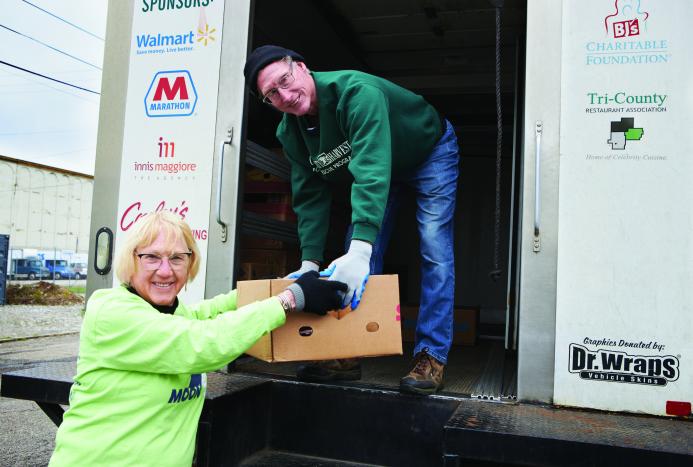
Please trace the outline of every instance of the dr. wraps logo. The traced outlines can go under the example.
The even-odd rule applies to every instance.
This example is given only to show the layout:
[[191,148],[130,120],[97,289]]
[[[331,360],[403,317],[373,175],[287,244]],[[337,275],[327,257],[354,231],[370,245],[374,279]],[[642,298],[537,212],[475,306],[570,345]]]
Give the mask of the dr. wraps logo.
[[171,71],[160,71],[155,74],[144,99],[145,107],[145,112],[148,117],[170,117],[189,116],[193,114],[197,101],[197,93],[190,73],[186,70],[175,70]]
[[582,345],[571,343],[569,347],[569,372],[579,374],[582,379],[661,386],[665,386],[669,382],[676,381],[679,376],[679,358],[669,355],[664,356],[652,355],[647,356],[631,355],[624,352],[603,349],[592,351]]

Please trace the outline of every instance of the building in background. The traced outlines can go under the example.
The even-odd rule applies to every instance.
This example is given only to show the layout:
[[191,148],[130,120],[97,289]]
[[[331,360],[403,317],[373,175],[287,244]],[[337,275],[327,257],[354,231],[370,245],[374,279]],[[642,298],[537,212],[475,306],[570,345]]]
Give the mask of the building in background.
[[0,156],[0,234],[10,234],[10,242],[7,266],[13,259],[24,258],[38,258],[42,260],[67,260],[68,264],[86,264],[89,245],[89,233],[93,183],[93,176],[2,156]]

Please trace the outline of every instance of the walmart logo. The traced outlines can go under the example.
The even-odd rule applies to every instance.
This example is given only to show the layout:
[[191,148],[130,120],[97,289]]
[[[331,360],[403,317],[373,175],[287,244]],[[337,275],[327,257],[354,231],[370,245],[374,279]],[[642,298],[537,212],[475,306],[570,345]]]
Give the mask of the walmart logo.
[[197,41],[198,43],[202,42],[205,47],[211,42],[215,41],[215,37],[212,35],[216,32],[216,28],[210,28],[209,24],[205,24],[202,26],[198,27],[198,37]]
[[197,28],[197,33],[191,30],[177,34],[155,33],[149,33],[137,34],[135,37],[135,49],[137,55],[159,55],[181,53],[193,51],[196,44],[207,46],[216,40],[215,35],[216,29],[210,26],[206,22],[201,24]]
[[136,35],[137,47],[138,49],[147,48],[152,48],[168,46],[193,45],[193,39],[194,35],[192,30],[190,32],[183,34],[169,35],[155,34],[157,35],[149,34]]
[[191,30],[187,32],[179,34],[167,34],[155,33],[139,34],[135,36],[136,44],[136,55],[152,54],[159,55],[175,53],[188,52],[193,51],[195,33]]

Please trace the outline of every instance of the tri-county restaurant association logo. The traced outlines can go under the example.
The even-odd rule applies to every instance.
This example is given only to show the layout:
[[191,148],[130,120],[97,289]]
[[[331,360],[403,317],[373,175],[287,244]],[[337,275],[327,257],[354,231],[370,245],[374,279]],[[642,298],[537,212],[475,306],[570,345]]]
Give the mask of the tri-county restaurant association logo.
[[587,114],[604,113],[660,113],[667,112],[667,103],[670,99],[668,94],[660,91],[644,92],[639,92],[633,93],[620,90],[618,91],[591,91],[586,93],[586,104],[585,111]]
[[639,141],[642,139],[644,132],[643,128],[639,128],[635,127],[634,118],[621,118],[620,121],[612,121],[610,128],[610,137],[607,142],[611,147],[612,150],[625,150],[627,141]]
[[144,99],[145,109],[147,117],[174,117],[189,116],[193,114],[198,98],[192,77],[189,71],[185,70],[158,71],[154,76]]

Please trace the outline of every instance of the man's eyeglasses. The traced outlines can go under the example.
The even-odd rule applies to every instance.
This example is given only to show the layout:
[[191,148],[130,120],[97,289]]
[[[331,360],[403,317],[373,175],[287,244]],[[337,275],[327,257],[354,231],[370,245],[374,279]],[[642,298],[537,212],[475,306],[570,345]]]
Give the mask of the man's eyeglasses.
[[144,269],[152,271],[160,268],[165,257],[167,259],[171,269],[180,270],[187,267],[189,260],[192,255],[192,252],[182,252],[180,253],[174,253],[169,256],[164,257],[151,253],[135,254],[139,259]]
[[269,90],[262,98],[262,102],[269,105],[277,103],[280,99],[280,97],[278,89],[286,89],[293,83],[295,79],[293,75],[293,61],[291,57],[287,57],[282,60],[287,63],[289,66],[288,72],[283,75],[279,78],[276,83],[276,87]]

